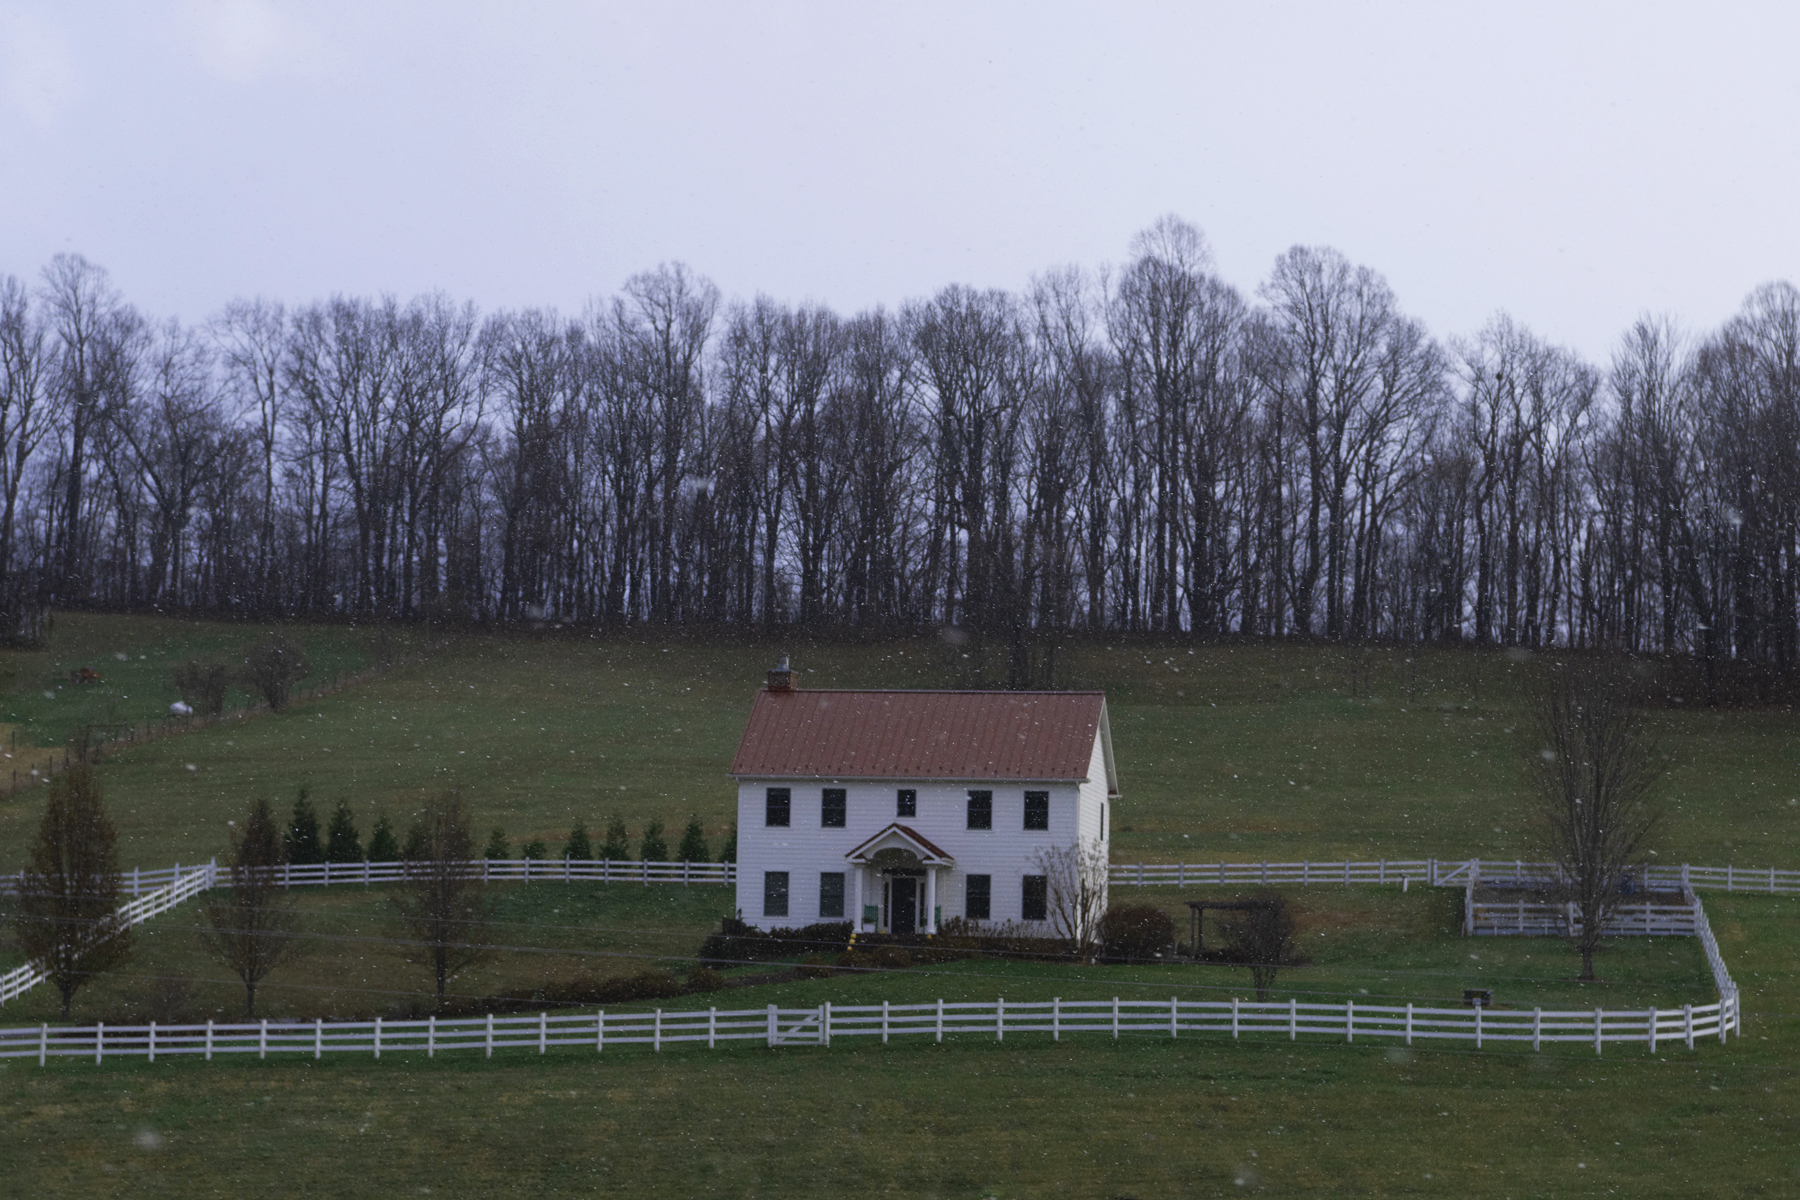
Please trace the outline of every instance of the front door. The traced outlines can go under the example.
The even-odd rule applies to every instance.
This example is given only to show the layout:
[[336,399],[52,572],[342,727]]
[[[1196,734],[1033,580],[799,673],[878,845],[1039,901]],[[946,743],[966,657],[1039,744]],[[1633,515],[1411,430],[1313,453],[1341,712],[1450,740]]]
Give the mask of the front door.
[[896,877],[892,879],[890,931],[894,933],[911,933],[917,930],[918,924],[916,880],[910,877]]

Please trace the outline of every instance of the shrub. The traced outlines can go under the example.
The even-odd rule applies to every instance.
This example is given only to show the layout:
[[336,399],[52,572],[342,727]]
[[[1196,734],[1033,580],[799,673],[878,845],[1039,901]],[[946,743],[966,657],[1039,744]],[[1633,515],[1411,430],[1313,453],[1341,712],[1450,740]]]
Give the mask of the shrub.
[[224,699],[231,682],[231,670],[226,664],[213,662],[201,663],[196,659],[172,667],[173,681],[183,701],[199,715],[217,716],[222,712]]
[[367,849],[368,860],[374,862],[393,862],[401,859],[400,849],[388,817],[384,815],[377,819]]
[[1104,960],[1112,962],[1143,962],[1152,961],[1174,950],[1175,934],[1173,923],[1167,913],[1150,904],[1132,904],[1110,907],[1101,920],[1100,937]]
[[340,801],[335,810],[326,833],[325,860],[331,863],[358,863],[363,861],[363,853],[359,833],[356,828],[352,813],[346,801]]
[[816,952],[806,956],[799,969],[802,978],[829,978],[833,973],[833,960],[831,956]]
[[851,948],[839,955],[836,961],[839,967],[863,970],[873,969],[877,966],[874,954],[855,948]]
[[738,835],[737,826],[734,821],[721,848],[720,855],[718,861],[722,863],[735,863],[737,859],[737,845]]
[[571,831],[565,845],[564,856],[569,859],[579,861],[590,860],[594,857],[592,845],[584,823],[578,822]]
[[528,860],[539,861],[547,859],[547,846],[544,840],[540,838],[534,838],[524,844],[521,848],[521,857]]
[[302,646],[276,632],[250,648],[244,659],[243,678],[246,685],[264,698],[272,711],[281,712],[287,707],[292,685],[310,674],[311,668]]
[[704,965],[693,968],[689,973],[687,979],[688,990],[696,992],[707,992],[721,990],[726,986],[726,979],[717,971]]
[[736,965],[749,962],[774,961],[801,958],[810,953],[839,953],[847,946],[851,932],[851,923],[847,921],[819,923],[798,928],[780,928],[768,931],[759,930],[734,917],[724,917],[719,931],[709,936],[701,946],[699,956],[703,964],[710,966]]
[[650,821],[645,830],[641,844],[640,860],[647,862],[661,862],[669,860],[669,848],[664,832],[663,822],[658,818]]
[[612,860],[630,860],[630,852],[627,828],[622,818],[615,814],[608,823],[605,838],[599,849],[598,858]]
[[302,786],[296,799],[289,827],[285,835],[285,848],[288,861],[295,865],[319,864],[325,861],[325,851],[317,815],[310,803],[308,789]]
[[911,954],[904,948],[890,945],[880,947],[872,953],[875,965],[883,969],[908,969],[914,964]]
[[490,860],[507,860],[510,856],[510,845],[503,828],[496,826],[492,830],[482,853],[482,858]]
[[702,825],[696,817],[691,817],[685,829],[674,860],[689,863],[703,863],[711,861]]

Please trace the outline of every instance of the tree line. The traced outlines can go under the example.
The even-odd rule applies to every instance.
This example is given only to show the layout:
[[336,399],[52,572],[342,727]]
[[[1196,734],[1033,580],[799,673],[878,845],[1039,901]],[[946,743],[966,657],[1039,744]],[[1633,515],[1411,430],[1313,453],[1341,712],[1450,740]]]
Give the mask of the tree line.
[[1622,334],[1609,362],[1596,365],[1501,314],[1471,336],[1439,339],[1403,310],[1382,276],[1328,248],[1291,248],[1251,294],[1219,277],[1200,231],[1170,216],[1136,236],[1123,267],[1049,271],[1021,293],[948,286],[929,298],[844,316],[815,304],[723,300],[714,285],[679,263],[637,275],[574,318],[544,309],[484,313],[444,296],[335,298],[298,307],[239,300],[200,327],[150,318],[125,301],[94,263],[58,254],[34,282],[0,276],[0,599],[11,638],[29,641],[54,605],[373,620],[879,629],[949,626],[992,654],[987,669],[1014,687],[1048,681],[1064,636],[1124,632],[1585,647],[1739,660],[1785,671],[1800,650],[1800,292],[1785,282],[1759,287],[1721,328],[1694,336],[1648,315]]

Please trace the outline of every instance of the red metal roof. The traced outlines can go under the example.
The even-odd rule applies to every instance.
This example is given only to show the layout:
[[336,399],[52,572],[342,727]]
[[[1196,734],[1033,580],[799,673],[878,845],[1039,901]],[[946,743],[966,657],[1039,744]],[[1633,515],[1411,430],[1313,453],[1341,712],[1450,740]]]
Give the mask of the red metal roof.
[[1087,777],[1095,740],[1105,721],[1103,692],[1018,692],[765,690],[758,693],[730,774],[741,777],[778,778],[984,780],[1080,780]]

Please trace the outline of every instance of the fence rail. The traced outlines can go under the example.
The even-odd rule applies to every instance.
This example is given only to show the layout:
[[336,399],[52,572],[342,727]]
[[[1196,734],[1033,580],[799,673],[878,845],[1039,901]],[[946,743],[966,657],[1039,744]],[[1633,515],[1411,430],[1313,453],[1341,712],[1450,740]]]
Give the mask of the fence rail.
[[943,1002],[748,1009],[490,1016],[470,1019],[296,1023],[265,1021],[241,1024],[28,1027],[0,1029],[0,1058],[92,1057],[97,1064],[113,1057],[244,1054],[368,1054],[379,1059],[383,1053],[519,1050],[547,1053],[551,1047],[576,1047],[602,1053],[609,1047],[703,1043],[710,1049],[726,1042],[829,1046],[834,1038],[979,1036],[1038,1035],[1167,1036],[1272,1036],[1385,1039],[1410,1044],[1436,1041],[1529,1044],[1578,1043],[1601,1053],[1606,1044],[1644,1045],[1651,1053],[1672,1042],[1691,1050],[1699,1038],[1726,1038],[1738,1025],[1735,993],[1715,1003],[1671,1009],[1545,1011],[1341,1003],[1151,1000]]
[[[1108,874],[1111,884],[1127,886],[1218,886],[1276,884],[1333,884],[1418,882],[1435,886],[1464,886],[1470,882],[1498,886],[1542,886],[1556,883],[1561,877],[1555,864],[1511,860],[1449,859],[1393,860],[1381,859],[1313,862],[1112,863]],[[1683,864],[1677,866],[1645,865],[1633,873],[1646,888],[1672,891],[1687,886],[1697,889],[1776,894],[1800,894],[1800,871],[1774,868],[1712,867]]]
[[[139,924],[214,886],[214,872],[211,864],[204,864],[177,875],[172,882],[159,889],[140,896],[117,909],[115,914],[127,926]],[[15,998],[47,978],[39,963],[26,963],[0,975],[0,1004]]]
[[[1463,934],[1473,936],[1574,936],[1584,925],[1577,905],[1570,903],[1511,901],[1485,901],[1473,899],[1474,887],[1469,887],[1465,896]],[[1691,903],[1658,903],[1647,900],[1622,903],[1606,920],[1603,932],[1608,936],[1695,936],[1698,922]]]

